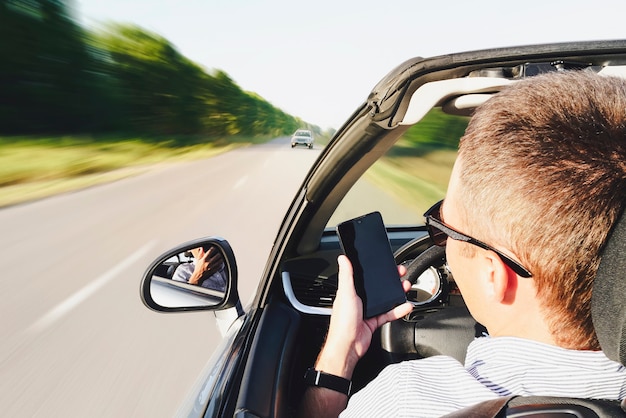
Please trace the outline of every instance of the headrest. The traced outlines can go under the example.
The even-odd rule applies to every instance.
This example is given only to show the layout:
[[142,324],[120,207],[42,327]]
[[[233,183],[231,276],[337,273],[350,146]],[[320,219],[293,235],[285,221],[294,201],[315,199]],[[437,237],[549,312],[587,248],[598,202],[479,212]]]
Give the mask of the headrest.
[[607,357],[622,364],[626,364],[626,237],[626,216],[624,211],[619,218],[608,238],[606,245],[601,255],[601,260],[593,288],[592,299],[592,318],[595,330],[601,347]]

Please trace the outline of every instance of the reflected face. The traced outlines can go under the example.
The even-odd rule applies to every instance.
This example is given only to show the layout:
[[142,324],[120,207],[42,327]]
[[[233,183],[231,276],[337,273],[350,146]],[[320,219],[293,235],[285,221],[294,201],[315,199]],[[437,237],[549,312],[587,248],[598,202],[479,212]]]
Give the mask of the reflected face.
[[190,251],[195,259],[200,259],[202,256],[204,252],[204,251],[202,247],[198,247],[196,248],[190,250]]
[[205,242],[200,242],[191,246],[181,246],[176,249],[166,253],[157,260],[152,269],[145,274],[142,286],[142,296],[146,302],[152,309],[159,310],[163,309],[182,310],[189,308],[207,309],[222,304],[227,296],[231,280],[231,271],[227,266],[227,258],[225,252],[217,245],[209,243],[210,239]]

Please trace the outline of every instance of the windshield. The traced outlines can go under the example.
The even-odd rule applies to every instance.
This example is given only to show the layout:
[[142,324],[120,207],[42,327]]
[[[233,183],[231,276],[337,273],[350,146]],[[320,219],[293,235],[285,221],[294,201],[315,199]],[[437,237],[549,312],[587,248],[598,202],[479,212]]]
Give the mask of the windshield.
[[453,165],[457,155],[458,142],[466,127],[469,118],[446,114],[435,108],[421,121],[409,129],[396,143],[385,156],[376,162],[353,187],[343,200],[329,221],[327,227],[334,227],[339,222],[374,211],[380,211],[387,225],[409,225],[424,224],[423,213],[436,202],[444,198]]

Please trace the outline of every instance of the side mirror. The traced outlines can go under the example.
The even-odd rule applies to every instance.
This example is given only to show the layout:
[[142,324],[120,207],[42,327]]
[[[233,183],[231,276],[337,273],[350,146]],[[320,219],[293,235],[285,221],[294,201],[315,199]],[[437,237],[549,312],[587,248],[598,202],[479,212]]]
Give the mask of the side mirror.
[[237,269],[234,254],[227,240],[215,237],[210,237],[184,243],[161,255],[148,267],[142,279],[141,286],[141,295],[143,303],[152,310],[164,312],[214,310],[222,310],[236,306],[240,300],[237,291]]

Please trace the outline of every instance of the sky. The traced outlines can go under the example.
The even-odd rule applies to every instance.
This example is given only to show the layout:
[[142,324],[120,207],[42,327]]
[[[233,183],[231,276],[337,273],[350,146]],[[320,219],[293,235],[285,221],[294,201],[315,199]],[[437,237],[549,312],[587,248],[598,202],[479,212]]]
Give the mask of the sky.
[[375,84],[396,66],[413,57],[429,57],[457,52],[541,43],[611,39],[626,39],[626,3],[622,0],[528,0],[513,2],[494,1],[440,0],[317,0],[311,1],[283,0],[73,0],[77,20],[85,27],[96,28],[107,22],[132,23],[165,37],[184,55],[207,70],[222,69],[244,90],[256,93],[285,112],[324,129],[339,128],[364,101]]

